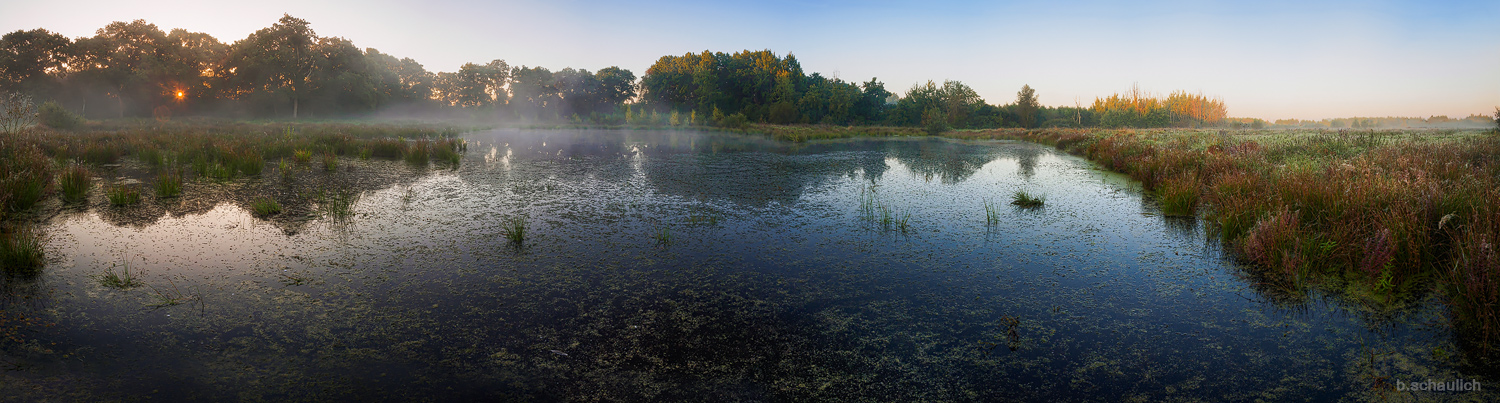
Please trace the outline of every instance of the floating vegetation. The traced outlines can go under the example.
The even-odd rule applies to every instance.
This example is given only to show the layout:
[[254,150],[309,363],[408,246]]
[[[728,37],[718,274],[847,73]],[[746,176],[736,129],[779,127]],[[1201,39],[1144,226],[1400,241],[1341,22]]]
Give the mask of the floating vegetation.
[[34,275],[45,263],[45,257],[39,234],[28,226],[22,226],[14,228],[9,228],[5,231],[0,233],[0,266],[3,266],[5,273],[11,275]]
[[1030,193],[1023,190],[1018,190],[1013,193],[1012,197],[1011,204],[1024,208],[1036,208],[1044,206],[1046,200],[1045,196]]
[[253,215],[260,217],[267,217],[282,212],[282,208],[276,200],[269,197],[258,197],[251,202]]
[[138,186],[132,185],[119,184],[109,187],[106,191],[106,196],[111,205],[116,207],[132,205],[140,202],[141,195]]
[[168,172],[159,173],[154,180],[154,187],[158,198],[169,198],[181,195],[183,185],[181,172]]
[[81,165],[75,164],[64,170],[58,182],[62,188],[64,201],[73,202],[83,201],[86,197],[87,193],[91,186],[92,176],[88,169]]
[[[123,290],[127,290],[138,287],[144,284],[131,273],[129,261],[117,264],[112,263],[110,268],[106,269],[103,273],[95,276],[100,285],[109,288]],[[114,270],[117,268],[121,269],[118,271]]]
[[526,238],[526,234],[528,225],[527,218],[523,215],[516,215],[508,218],[502,221],[502,235],[513,243],[518,244],[523,243]]

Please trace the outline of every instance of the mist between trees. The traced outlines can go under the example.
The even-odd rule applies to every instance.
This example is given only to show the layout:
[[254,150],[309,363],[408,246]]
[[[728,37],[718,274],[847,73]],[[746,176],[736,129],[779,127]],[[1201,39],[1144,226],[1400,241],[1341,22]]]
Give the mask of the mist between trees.
[[[238,118],[333,118],[373,116],[527,122],[564,122],[598,124],[695,124],[742,125],[746,123],[919,126],[934,130],[1015,127],[1143,127],[1268,126],[1263,120],[1229,118],[1223,100],[1179,91],[1160,98],[1136,88],[1085,104],[1051,107],[1038,105],[1034,89],[1024,86],[1012,104],[987,104],[972,88],[958,81],[928,82],[910,87],[903,96],[891,92],[877,79],[857,83],[804,71],[794,55],[779,56],[770,51],[707,52],[660,57],[638,81],[633,72],[613,66],[593,71],[570,68],[553,71],[543,67],[512,66],[503,60],[465,64],[456,72],[430,72],[414,60],[360,48],[346,38],[317,36],[308,21],[288,16],[229,45],[207,34],[177,29],[166,32],[143,20],[111,23],[92,36],[73,39],[40,28],[12,32],[0,38],[0,92],[27,94],[39,103],[49,101],[87,118],[214,116]],[[1323,121],[1324,127],[1356,127],[1386,125],[1387,120]]]

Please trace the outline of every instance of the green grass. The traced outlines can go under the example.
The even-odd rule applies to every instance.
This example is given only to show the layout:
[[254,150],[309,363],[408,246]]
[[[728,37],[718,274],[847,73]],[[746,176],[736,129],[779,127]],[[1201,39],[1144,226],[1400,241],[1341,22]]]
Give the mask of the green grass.
[[1045,196],[1035,194],[1022,190],[1018,190],[1013,193],[1010,204],[1025,208],[1038,208],[1044,206],[1046,201]]
[[140,202],[141,195],[138,187],[131,185],[116,185],[109,187],[106,191],[106,195],[111,205],[116,207],[132,205]]
[[314,193],[314,200],[317,204],[317,209],[321,216],[338,221],[344,221],[354,216],[353,206],[358,198],[358,194],[351,190],[343,189],[327,190],[320,188]]
[[987,198],[984,201],[986,225],[997,225],[1000,221],[1000,217],[999,206],[996,205]]
[[337,171],[338,163],[338,159],[334,154],[330,153],[325,153],[322,157],[322,163],[324,170],[329,172],[333,172]]
[[655,227],[652,233],[652,238],[656,241],[658,245],[670,245],[674,239],[671,230],[671,226],[668,224],[663,224]]
[[[130,270],[130,266],[128,261],[121,264],[112,264],[110,268],[105,270],[105,272],[95,277],[101,286],[114,289],[126,290],[138,287],[144,284],[138,279],[134,277]],[[118,266],[121,270],[115,271]]]
[[1158,193],[1161,201],[1161,207],[1164,215],[1173,216],[1194,216],[1197,207],[1201,186],[1198,182],[1196,175],[1183,175],[1162,182]]
[[419,140],[413,142],[405,151],[403,157],[406,162],[414,166],[425,166],[429,163],[431,150],[431,142]]
[[45,263],[45,257],[39,234],[29,227],[19,227],[0,233],[0,265],[8,275],[35,275]]
[[205,172],[205,176],[212,180],[219,182],[223,182],[231,180],[235,178],[237,173],[235,168],[233,166],[222,163],[216,160],[208,164]]
[[252,201],[252,212],[255,216],[262,217],[266,217],[278,214],[282,212],[282,208],[276,200],[268,197],[259,197]]
[[59,183],[63,193],[63,199],[68,202],[77,202],[85,200],[92,183],[92,174],[84,166],[75,164],[64,170],[59,179]]
[[297,150],[293,152],[293,157],[296,164],[301,165],[309,165],[311,161],[312,157],[312,151],[303,149],[304,150]]
[[502,223],[502,235],[513,243],[518,244],[523,243],[526,238],[526,234],[528,227],[528,221],[524,215],[518,215],[505,219]]
[[156,176],[154,183],[154,187],[158,198],[167,198],[176,197],[181,195],[183,186],[182,177],[181,173],[164,172]]

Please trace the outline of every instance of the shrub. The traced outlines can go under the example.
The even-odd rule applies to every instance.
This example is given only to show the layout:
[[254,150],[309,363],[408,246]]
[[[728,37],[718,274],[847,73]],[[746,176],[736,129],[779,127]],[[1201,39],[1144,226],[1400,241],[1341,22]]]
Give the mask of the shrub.
[[0,133],[9,134],[19,133],[19,132],[36,124],[36,111],[30,96],[24,94],[7,92],[0,94]]
[[38,119],[41,125],[56,129],[72,129],[81,125],[84,120],[81,116],[73,113],[54,101],[47,101],[40,106],[38,110]]

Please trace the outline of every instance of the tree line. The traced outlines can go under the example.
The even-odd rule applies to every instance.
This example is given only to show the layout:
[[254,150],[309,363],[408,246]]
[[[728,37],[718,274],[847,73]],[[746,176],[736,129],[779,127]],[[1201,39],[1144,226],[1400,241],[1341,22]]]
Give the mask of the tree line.
[[286,14],[275,23],[230,44],[206,34],[177,29],[166,32],[144,20],[111,23],[90,36],[73,39],[42,29],[20,30],[0,36],[0,92],[21,93],[92,118],[188,115],[288,118],[359,116],[385,110],[453,116],[611,124],[672,123],[741,125],[745,123],[920,126],[933,130],[1017,127],[1151,127],[1216,125],[1225,122],[1223,101],[1177,91],[1164,99],[1144,96],[1139,90],[1095,100],[1091,106],[1041,106],[1032,87],[1023,86],[1012,103],[991,105],[961,81],[922,82],[897,95],[875,77],[861,83],[804,71],[793,54],[778,55],[770,51],[706,52],[660,57],[639,79],[629,70],[609,66],[595,71],[510,65],[503,59],[464,64],[455,72],[430,72],[414,60],[359,47],[345,38],[318,36],[307,21]]

